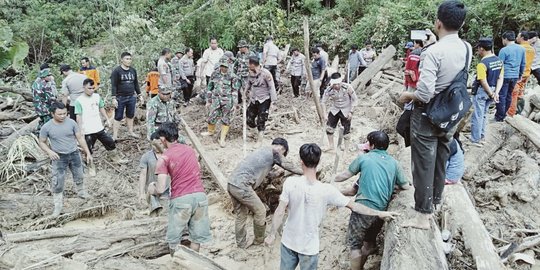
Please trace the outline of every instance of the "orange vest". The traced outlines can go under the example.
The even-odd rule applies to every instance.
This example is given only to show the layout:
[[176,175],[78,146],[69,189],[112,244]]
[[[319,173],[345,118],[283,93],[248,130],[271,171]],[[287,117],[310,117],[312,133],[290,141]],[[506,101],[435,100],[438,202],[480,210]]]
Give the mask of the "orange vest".
[[149,94],[158,94],[158,90],[159,90],[158,86],[159,76],[160,78],[159,72],[155,71],[152,71],[148,73],[146,79],[146,92]]

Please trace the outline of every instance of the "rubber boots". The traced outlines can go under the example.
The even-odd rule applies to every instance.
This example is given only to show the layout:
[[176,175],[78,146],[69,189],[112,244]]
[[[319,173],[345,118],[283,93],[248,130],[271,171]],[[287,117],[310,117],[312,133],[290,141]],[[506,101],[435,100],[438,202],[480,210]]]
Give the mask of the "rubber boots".
[[225,125],[222,125],[221,130],[220,139],[219,143],[220,147],[224,148],[225,146],[225,140],[228,133],[230,127]]
[[83,183],[79,183],[81,184],[75,184],[76,189],[78,197],[79,197],[83,199],[88,199],[90,196],[86,191]]
[[254,224],[254,242],[252,242],[256,245],[260,245],[264,243],[265,234],[266,228],[266,224],[260,225],[259,225]]
[[59,193],[53,193],[53,199],[54,207],[52,215],[53,218],[55,218],[59,216],[62,210],[63,206],[63,193],[61,192]]
[[201,133],[202,136],[211,136],[215,134],[215,124],[208,124],[208,131]]

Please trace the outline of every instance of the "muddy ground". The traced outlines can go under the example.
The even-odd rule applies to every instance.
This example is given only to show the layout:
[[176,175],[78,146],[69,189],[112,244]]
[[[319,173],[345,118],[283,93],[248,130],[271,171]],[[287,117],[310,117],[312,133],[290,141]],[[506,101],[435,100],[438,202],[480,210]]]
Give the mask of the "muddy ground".
[[[48,166],[22,179],[18,179],[0,187],[0,230],[4,234],[52,228],[86,228],[109,227],[127,220],[140,220],[148,218],[148,209],[138,202],[138,165],[140,156],[150,148],[146,140],[121,139],[117,147],[131,159],[128,165],[113,165],[104,158],[104,148],[98,144],[96,155],[98,174],[94,177],[86,176],[85,182],[93,198],[85,201],[76,198],[70,176],[66,180],[66,198],[63,213],[73,213],[87,209],[82,214],[58,220],[47,219],[52,210],[52,198],[48,188],[50,173]],[[474,198],[478,210],[497,247],[533,234],[515,233],[513,229],[540,229],[540,204],[536,198],[528,202],[524,202],[511,193],[503,202],[494,195],[495,183],[511,182],[518,171],[507,163],[508,151],[520,150],[540,162],[538,151],[517,134],[518,140],[510,150],[504,148],[495,154],[466,185]],[[204,184],[214,203],[209,210],[213,239],[211,243],[202,246],[201,252],[227,269],[277,269],[279,264],[279,238],[273,247],[254,246],[244,250],[236,247],[234,236],[234,217],[226,195],[219,192],[217,187],[207,170],[204,174]],[[298,110],[300,121],[297,125],[290,116],[273,117],[271,112],[263,145],[269,145],[272,139],[279,136],[286,138],[290,146],[289,159],[299,162],[298,149],[304,143],[313,142],[321,144],[324,130],[320,126],[312,99],[304,97],[294,98],[288,82],[283,78],[285,91],[278,98],[277,113],[289,111],[294,107]],[[393,129],[400,112],[390,98],[378,98],[374,102],[366,93],[358,93],[360,104],[353,118],[351,149],[355,144],[363,143],[367,134],[376,129],[383,129],[391,134],[392,145],[389,151],[393,155],[404,146]],[[319,269],[349,269],[348,250],[346,243],[346,232],[350,211],[346,209],[330,209],[321,226],[321,250],[319,260]],[[212,156],[225,176],[229,175],[243,157],[242,124],[240,115],[233,120],[226,148],[219,148],[217,137],[200,139],[205,148]],[[101,258],[88,269],[173,269],[170,256],[165,251],[151,256],[120,256]],[[52,258],[43,252],[42,256],[32,256],[26,260],[7,263],[1,259],[16,247],[5,244],[0,251],[0,269],[23,268],[49,258],[48,263],[37,267],[41,269],[81,269],[79,264],[67,265],[59,258]],[[181,107],[181,115],[195,132],[199,133],[205,130],[204,106],[195,104],[186,108]],[[452,269],[475,269],[474,263],[461,241],[456,241],[459,252],[455,252],[449,258]],[[335,154],[324,153],[321,162],[325,182],[333,176]],[[356,156],[356,150],[349,149],[340,161],[338,172],[345,169]],[[378,253],[369,259],[366,269],[379,269],[382,253],[381,247]],[[252,130],[248,139],[248,151],[254,150],[256,132]],[[526,264],[510,263],[511,269],[532,269]],[[341,189],[352,184],[356,177],[338,185]],[[145,126],[137,126],[139,134],[145,135]],[[38,248],[39,242],[30,242],[24,245]],[[370,88],[383,87],[375,82]],[[167,210],[159,214],[165,219]],[[402,86],[396,84],[395,88],[400,91]],[[382,234],[378,243],[382,244]],[[537,260],[539,252],[535,250]],[[488,177],[490,181],[482,181]]]

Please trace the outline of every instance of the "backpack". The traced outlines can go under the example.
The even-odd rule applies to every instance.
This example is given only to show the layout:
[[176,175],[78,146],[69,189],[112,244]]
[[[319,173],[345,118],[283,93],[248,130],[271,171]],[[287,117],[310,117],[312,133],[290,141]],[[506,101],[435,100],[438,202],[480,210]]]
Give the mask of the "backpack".
[[465,42],[463,42],[467,50],[465,65],[463,69],[459,72],[448,87],[448,88],[434,96],[430,102],[426,104],[426,108],[425,111],[430,121],[433,125],[446,132],[450,131],[454,127],[458,124],[468,111],[472,105],[472,101],[469,97],[467,89],[469,55],[470,55],[469,49]]

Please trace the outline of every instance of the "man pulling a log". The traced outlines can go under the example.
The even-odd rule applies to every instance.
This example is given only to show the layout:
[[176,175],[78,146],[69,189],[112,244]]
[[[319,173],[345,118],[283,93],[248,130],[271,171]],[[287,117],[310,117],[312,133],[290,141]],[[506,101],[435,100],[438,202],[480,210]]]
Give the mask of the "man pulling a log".
[[266,224],[266,208],[254,190],[261,185],[272,168],[276,165],[296,174],[301,174],[303,172],[285,159],[289,150],[288,143],[284,138],[277,138],[273,140],[271,147],[263,147],[251,153],[243,160],[239,164],[235,169],[229,179],[227,188],[232,200],[236,216],[235,229],[236,239],[237,245],[241,248],[247,248],[250,244],[247,240],[246,225],[249,211],[253,212],[254,233],[255,237],[254,244],[262,244],[264,240]]

